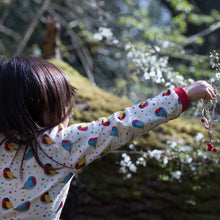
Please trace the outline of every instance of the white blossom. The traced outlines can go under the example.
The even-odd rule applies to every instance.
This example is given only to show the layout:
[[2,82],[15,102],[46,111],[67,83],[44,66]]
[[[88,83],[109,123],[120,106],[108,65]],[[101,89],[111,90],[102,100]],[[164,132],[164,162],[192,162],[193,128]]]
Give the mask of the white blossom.
[[183,146],[178,147],[178,151],[181,152],[188,152],[192,151],[192,147],[187,145]]
[[173,150],[177,145],[177,142],[169,140],[166,142],[168,146],[169,145]]
[[137,167],[132,163],[129,167],[129,170],[133,172],[136,172],[137,171]]
[[190,155],[186,154],[180,154],[180,157],[183,157],[183,161],[187,163],[191,163],[192,161],[192,157]]
[[133,150],[134,148],[134,144],[130,144],[129,147],[129,149]]
[[133,61],[136,66],[138,71],[142,73],[145,80],[151,80],[156,83],[161,84],[169,83],[170,87],[182,86],[186,86],[185,80],[183,76],[179,75],[176,74],[168,64],[168,60],[169,58],[165,56],[163,57],[160,56],[156,53],[155,55],[155,52],[160,52],[160,48],[156,46],[154,49],[149,45],[145,47],[140,49],[135,47],[131,45],[126,45],[125,48],[128,52],[127,57]]
[[167,165],[168,161],[168,157],[165,156],[163,159],[163,164],[166,165]]
[[119,45],[119,40],[115,39],[113,40],[113,44],[117,45],[118,43]]
[[136,160],[136,165],[143,165],[141,166],[146,167],[146,162],[144,158],[145,157],[139,157],[137,161]]
[[156,149],[152,151],[148,151],[149,155],[151,158],[155,158],[156,160],[160,160],[162,156],[162,155],[164,152],[164,150],[158,150]]
[[208,80],[212,83],[213,83],[217,80],[213,77],[212,77]]
[[125,50],[127,50],[131,49],[131,45],[127,44],[125,46]]
[[194,80],[190,78],[191,79],[188,79],[189,84],[191,84],[195,82]]
[[178,171],[171,172],[172,178],[176,179],[180,179],[180,178],[182,174],[182,172],[178,170]]
[[220,72],[216,73],[216,76],[217,80],[220,80],[220,73],[218,73]]
[[113,35],[112,31],[111,30],[111,29],[103,27],[100,27],[99,30],[100,34],[104,37],[108,39],[109,37],[110,39]]
[[127,166],[126,165],[126,162],[125,164],[124,160],[121,160],[120,162],[120,166],[123,167]]
[[113,33],[112,33],[111,29],[103,27],[100,27],[98,31],[98,32],[93,35],[93,38],[100,41],[104,39],[104,38],[109,39],[111,39],[113,37]]
[[203,140],[204,136],[202,133],[198,132],[194,138],[196,142],[201,142]]
[[131,160],[130,156],[129,156],[125,153],[123,153],[122,156],[124,158],[124,162],[127,163]]
[[93,36],[94,39],[101,41],[103,38],[103,36],[99,33],[95,33]]

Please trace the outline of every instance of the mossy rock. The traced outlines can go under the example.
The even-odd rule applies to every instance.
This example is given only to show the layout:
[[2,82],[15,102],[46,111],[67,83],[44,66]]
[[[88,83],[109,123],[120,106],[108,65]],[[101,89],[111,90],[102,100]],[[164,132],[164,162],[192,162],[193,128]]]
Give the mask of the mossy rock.
[[73,118],[75,122],[85,122],[95,120],[101,117],[108,117],[111,113],[122,110],[128,106],[131,106],[131,102],[127,98],[123,98],[123,99],[119,97],[109,93],[103,90],[98,87],[94,87],[90,84],[89,80],[81,75],[69,65],[67,63],[55,60],[50,60],[65,72],[72,85],[77,88],[77,93],[76,104],[86,104],[88,107],[88,109],[84,111],[75,110],[75,116]]

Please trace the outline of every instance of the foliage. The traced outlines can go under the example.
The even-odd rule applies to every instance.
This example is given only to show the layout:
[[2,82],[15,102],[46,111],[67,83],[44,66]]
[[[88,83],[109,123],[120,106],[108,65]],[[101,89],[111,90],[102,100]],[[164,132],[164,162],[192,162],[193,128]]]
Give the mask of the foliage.
[[[170,72],[177,73],[180,77],[198,79],[198,78],[209,79],[210,72],[209,61],[207,58],[210,48],[218,49],[215,30],[219,28],[218,21],[220,17],[220,13],[214,8],[210,8],[209,13],[204,10],[205,1],[200,0],[200,4],[186,0],[150,0],[146,1],[140,0],[120,0],[108,2],[100,0],[66,0],[62,1],[58,0],[53,1],[33,0],[3,0],[0,4],[0,30],[1,34],[0,45],[0,54],[5,57],[20,53],[25,54],[32,54],[38,56],[42,56],[42,40],[48,15],[54,17],[61,25],[61,30],[60,34],[61,42],[61,50],[63,58],[83,74],[88,76],[91,82],[100,86],[112,92],[130,97],[133,101],[137,101],[139,97],[154,95],[145,86],[153,86],[149,76],[159,70],[156,75],[160,74],[160,69],[163,65],[163,77],[167,74],[166,79],[171,80]],[[127,50],[128,47],[135,49],[134,54],[146,58],[142,60],[138,59],[139,67],[136,59],[134,63],[131,60],[131,50]],[[148,63],[155,63],[154,69],[145,68],[139,75],[137,70],[146,65],[145,59],[148,59]],[[212,34],[213,41],[208,44],[207,35]],[[153,82],[154,87],[157,87],[155,94],[160,88]],[[154,50],[153,54],[149,50]]]

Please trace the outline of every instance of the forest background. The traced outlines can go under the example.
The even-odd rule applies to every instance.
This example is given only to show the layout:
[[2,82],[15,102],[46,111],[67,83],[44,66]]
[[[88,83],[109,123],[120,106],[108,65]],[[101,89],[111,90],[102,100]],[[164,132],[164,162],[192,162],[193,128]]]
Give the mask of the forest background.
[[[95,0],[0,0],[0,58],[4,59],[16,55],[32,55],[47,59],[56,58],[53,62],[67,70],[73,83],[77,83],[81,90],[76,104],[75,121],[93,120],[126,106],[126,104],[134,103],[155,95],[167,87],[183,86],[200,79],[206,80],[218,87],[219,75],[213,66],[213,61],[210,57],[210,51],[219,51],[220,43],[218,39],[220,32],[220,4],[218,0],[115,0],[109,1]],[[111,155],[96,163],[90,168],[86,168],[73,182],[69,197],[62,216],[63,219],[191,219],[217,219],[220,209],[215,207],[220,201],[220,191],[218,186],[219,160],[218,154],[209,153],[206,149],[206,144],[209,140],[207,133],[200,122],[202,102],[192,105],[190,110],[183,120],[179,119],[150,133],[142,140],[136,140],[126,148]],[[217,137],[219,133],[219,127],[218,122],[214,122],[213,129]],[[90,95],[94,93],[94,97],[82,93],[85,86],[90,89]],[[214,120],[218,119],[219,106],[217,102]],[[103,163],[108,175],[103,176]],[[213,103],[209,103],[208,111],[213,109]],[[104,90],[112,94],[116,96],[109,96]],[[120,106],[114,106],[113,102],[117,102]],[[80,77],[86,77],[81,80],[76,81]],[[213,143],[218,144],[218,138]],[[96,114],[87,114],[92,111]],[[78,71],[79,75],[72,68]],[[121,100],[116,97],[121,96]]]

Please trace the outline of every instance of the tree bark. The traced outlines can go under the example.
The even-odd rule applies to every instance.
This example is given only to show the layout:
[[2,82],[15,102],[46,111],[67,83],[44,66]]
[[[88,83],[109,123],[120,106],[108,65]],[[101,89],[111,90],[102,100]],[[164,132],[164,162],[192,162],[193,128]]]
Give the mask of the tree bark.
[[42,49],[43,57],[46,59],[50,58],[54,58],[60,60],[61,60],[60,43],[59,35],[60,31],[60,24],[58,21],[51,17],[48,17],[47,23],[46,26],[46,31],[44,37],[43,36]]

